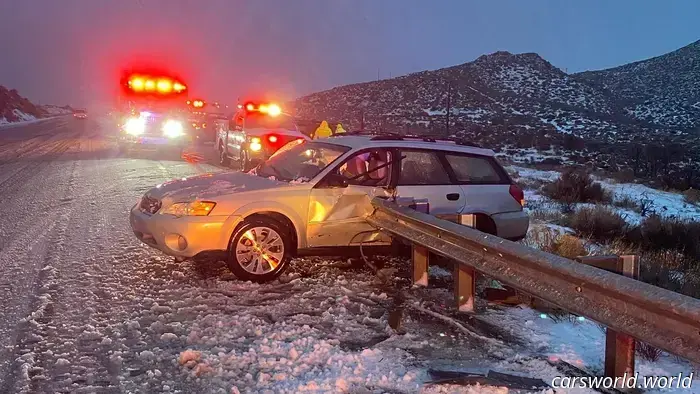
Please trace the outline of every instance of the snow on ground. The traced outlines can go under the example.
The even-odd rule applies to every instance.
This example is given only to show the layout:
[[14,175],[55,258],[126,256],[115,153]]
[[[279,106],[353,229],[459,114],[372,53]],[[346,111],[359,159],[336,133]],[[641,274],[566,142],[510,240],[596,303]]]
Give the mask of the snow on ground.
[[[498,310],[496,309],[485,312],[484,319],[498,324],[522,338],[528,338],[531,346],[538,353],[552,360],[562,360],[598,376],[602,376],[604,361],[604,350],[605,340],[604,329],[596,323],[581,317],[554,318],[550,315],[525,307],[516,307]],[[652,363],[637,356],[635,368],[640,377],[645,376],[676,376],[680,373],[686,376],[695,371],[693,388],[681,391],[687,393],[700,393],[700,377],[697,372],[697,366],[664,353],[658,361]],[[504,361],[500,366],[504,368],[518,368],[512,365],[522,365],[522,370],[551,384],[553,378],[562,374],[541,359],[528,359],[524,354],[521,362],[516,358]],[[649,390],[648,392],[663,392],[660,390]]]
[[[599,180],[603,187],[613,192],[616,199],[627,197],[635,201],[650,200],[653,206],[653,210],[661,216],[672,217],[691,220],[700,220],[700,207],[695,205],[689,204],[684,201],[684,196],[678,193],[669,192],[655,189],[639,184],[617,183],[607,180]],[[642,220],[638,213],[635,217],[630,215],[630,219]],[[634,212],[629,212],[635,214]]]
[[37,118],[32,115],[26,114],[16,109],[13,112],[20,120],[12,122],[8,121],[5,117],[0,117],[0,130],[11,127],[20,126],[43,121],[46,119]]
[[[664,217],[673,217],[685,220],[700,220],[700,206],[690,204],[684,201],[684,196],[678,193],[669,192],[656,189],[640,184],[618,183],[609,179],[595,178],[606,189],[611,191],[615,200],[629,198],[637,202],[647,200],[651,201],[652,211]],[[559,171],[547,171],[518,166],[508,166],[507,169],[512,175],[515,180],[526,186],[543,182],[553,182],[561,175]],[[532,207],[556,210],[556,204],[549,203],[547,198],[541,195],[538,190],[526,189],[525,194],[526,199]],[[639,213],[629,209],[614,207],[610,207],[618,212],[631,224],[639,224],[643,218]],[[593,204],[577,204],[578,207],[591,206]]]

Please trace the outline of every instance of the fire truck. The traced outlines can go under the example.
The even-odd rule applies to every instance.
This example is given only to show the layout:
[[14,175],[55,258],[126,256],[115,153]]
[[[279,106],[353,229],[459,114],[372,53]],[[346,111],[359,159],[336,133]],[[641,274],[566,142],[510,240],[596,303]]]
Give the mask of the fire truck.
[[243,171],[248,172],[269,157],[286,144],[295,140],[309,140],[309,138],[298,130],[294,117],[283,111],[279,104],[268,102],[248,102],[239,106],[229,123],[229,127],[218,132],[215,146],[219,155],[220,165],[229,166],[233,160],[238,162],[238,167]]
[[183,149],[192,142],[193,135],[189,121],[190,113],[187,104],[187,86],[180,79],[160,73],[144,72],[134,72],[126,75],[122,78],[118,120],[119,133],[118,142],[121,151],[142,150],[168,151],[181,154]]

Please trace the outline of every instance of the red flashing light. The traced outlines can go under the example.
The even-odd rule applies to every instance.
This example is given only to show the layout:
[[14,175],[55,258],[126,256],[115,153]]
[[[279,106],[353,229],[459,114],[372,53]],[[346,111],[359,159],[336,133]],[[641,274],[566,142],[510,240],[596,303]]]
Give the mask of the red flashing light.
[[172,91],[173,87],[173,85],[171,81],[167,79],[159,79],[157,83],[157,87],[158,91],[164,93],[168,93]]
[[164,95],[169,95],[175,93],[181,93],[188,88],[181,82],[166,76],[155,76],[139,74],[139,75],[133,74],[128,79],[128,87],[132,92],[141,93],[145,92],[150,93],[158,93]]
[[268,138],[269,142],[274,143],[278,141],[278,140],[277,136],[274,135],[270,135]]
[[246,104],[246,109],[247,111],[251,111],[255,110],[255,106],[251,103],[247,103],[249,104]]

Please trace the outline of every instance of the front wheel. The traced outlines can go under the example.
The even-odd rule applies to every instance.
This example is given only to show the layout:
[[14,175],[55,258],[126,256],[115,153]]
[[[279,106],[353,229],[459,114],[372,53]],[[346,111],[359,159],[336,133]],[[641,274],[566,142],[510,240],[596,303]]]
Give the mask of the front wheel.
[[282,225],[272,219],[258,218],[244,222],[233,235],[229,247],[227,263],[230,270],[240,279],[259,283],[271,281],[279,276],[287,267],[291,259],[291,238]]

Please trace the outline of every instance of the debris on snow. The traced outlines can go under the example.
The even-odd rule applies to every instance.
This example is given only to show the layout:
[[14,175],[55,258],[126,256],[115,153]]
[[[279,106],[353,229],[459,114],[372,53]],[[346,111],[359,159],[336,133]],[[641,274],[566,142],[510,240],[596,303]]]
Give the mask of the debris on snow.
[[179,357],[179,361],[180,365],[184,365],[190,361],[193,361],[198,362],[201,358],[201,352],[199,351],[189,350],[189,349],[182,352]]

